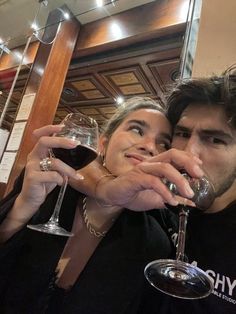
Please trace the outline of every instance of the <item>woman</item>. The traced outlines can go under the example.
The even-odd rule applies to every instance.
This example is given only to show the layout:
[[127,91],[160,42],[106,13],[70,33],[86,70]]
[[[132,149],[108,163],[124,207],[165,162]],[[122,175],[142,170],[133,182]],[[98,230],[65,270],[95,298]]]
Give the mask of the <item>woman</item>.
[[[171,245],[165,233],[154,217],[145,212],[134,212],[126,210],[121,206],[105,206],[93,197],[86,197],[71,188],[67,188],[60,219],[61,225],[76,235],[70,239],[41,233],[25,228],[28,222],[34,224],[47,221],[52,212],[58,191],[55,186],[62,183],[64,174],[74,179],[79,177],[74,170],[56,158],[51,161],[51,171],[44,172],[40,171],[40,160],[47,157],[48,148],[55,147],[71,148],[75,144],[66,138],[49,137],[53,133],[60,130],[60,126],[47,126],[35,132],[40,138],[35,147],[29,155],[25,170],[23,186],[18,182],[13,192],[1,203],[1,219],[0,234],[3,245],[1,249],[0,308],[2,313],[76,313],[85,314],[94,313],[98,314],[133,313],[156,313],[157,305],[157,297],[154,291],[145,280],[143,270],[146,264],[155,258],[164,258],[171,254]],[[164,177],[176,183],[184,196],[191,197],[192,193],[187,182],[170,162],[174,160],[176,166],[189,168],[190,172],[200,175],[196,169],[201,162],[196,158],[194,170],[190,166],[189,156],[174,151],[165,152],[170,146],[171,128],[162,108],[150,99],[134,98],[121,108],[109,122],[104,133],[100,138],[99,149],[107,169],[112,175],[134,179],[131,195],[142,189],[142,184],[148,189],[153,189],[160,193],[159,205],[163,207],[165,200],[162,195],[167,194],[169,203],[176,206],[177,202],[160,179]],[[141,177],[141,181],[135,183],[135,178]],[[153,162],[147,162],[151,157]],[[181,187],[184,182],[185,188]]]

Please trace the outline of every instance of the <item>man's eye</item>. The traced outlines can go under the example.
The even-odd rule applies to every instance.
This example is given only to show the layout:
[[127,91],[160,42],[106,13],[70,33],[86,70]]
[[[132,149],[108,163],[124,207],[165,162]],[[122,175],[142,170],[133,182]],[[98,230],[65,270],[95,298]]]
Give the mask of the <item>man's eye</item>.
[[222,139],[210,136],[211,137],[206,137],[206,141],[207,141],[213,144],[220,145],[226,145],[226,142],[223,140]]
[[174,131],[174,136],[177,137],[189,138],[190,136],[191,135],[187,132],[181,131],[176,131],[175,133]]

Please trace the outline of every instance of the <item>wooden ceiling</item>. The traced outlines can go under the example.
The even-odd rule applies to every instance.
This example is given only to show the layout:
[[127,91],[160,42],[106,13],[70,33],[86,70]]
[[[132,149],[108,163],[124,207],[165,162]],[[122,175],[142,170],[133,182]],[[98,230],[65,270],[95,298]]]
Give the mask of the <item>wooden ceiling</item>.
[[[64,118],[67,113],[74,112],[80,112],[96,119],[101,129],[107,119],[109,119],[115,111],[117,107],[116,99],[119,97],[126,99],[136,95],[143,96],[148,96],[163,103],[165,94],[169,86],[173,84],[179,73],[179,66],[182,43],[182,35],[178,35],[156,41],[152,41],[122,49],[114,49],[105,53],[77,59],[72,61],[68,72],[55,117],[55,123],[59,123]],[[22,94],[30,69],[29,67],[23,67],[21,71],[7,111],[4,120],[3,127],[10,129],[13,123]],[[14,68],[13,70],[0,73],[0,89],[2,93],[0,96],[0,112],[3,110],[15,72]]]
[[[117,108],[116,98],[121,97],[127,99],[135,95],[148,96],[164,104],[164,96],[167,90],[175,81],[179,74],[179,68],[185,30],[185,18],[179,13],[182,6],[189,1],[173,0],[169,2],[155,1],[149,4],[115,16],[116,21],[124,23],[126,32],[121,40],[115,40],[109,37],[110,24],[115,19],[106,19],[86,25],[80,33],[78,42],[66,78],[55,117],[54,122],[59,123],[67,113],[79,111],[96,119],[101,129],[106,120],[110,118]],[[18,77],[10,103],[4,116],[3,127],[10,130],[16,116],[18,106],[22,98],[27,80],[31,69],[31,65],[24,65]],[[0,115],[4,108],[12,82],[15,76],[16,68],[0,71]],[[137,17],[142,18],[142,23],[137,22]]]
[[55,118],[55,122],[59,122],[67,113],[79,111],[96,119],[101,129],[104,124],[114,113],[118,105],[116,101],[118,97],[122,97],[124,100],[134,96],[148,96],[162,103],[164,102],[164,96],[167,90],[175,81],[179,74],[180,55],[182,43],[182,37],[178,37],[156,42],[148,43],[146,47],[140,46],[134,48],[125,49],[121,52],[117,51],[113,51],[108,54],[94,57],[84,60],[74,61],[69,70],[67,76]]

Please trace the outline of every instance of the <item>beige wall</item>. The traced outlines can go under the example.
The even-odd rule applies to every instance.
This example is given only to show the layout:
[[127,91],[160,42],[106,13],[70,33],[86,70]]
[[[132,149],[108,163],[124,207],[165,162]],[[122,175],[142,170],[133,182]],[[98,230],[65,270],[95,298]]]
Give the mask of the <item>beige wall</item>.
[[202,0],[202,11],[200,21],[200,26],[198,36],[198,40],[194,62],[193,67],[193,72],[192,76],[208,76],[214,74],[220,74],[229,66],[233,63],[236,63],[236,0]]

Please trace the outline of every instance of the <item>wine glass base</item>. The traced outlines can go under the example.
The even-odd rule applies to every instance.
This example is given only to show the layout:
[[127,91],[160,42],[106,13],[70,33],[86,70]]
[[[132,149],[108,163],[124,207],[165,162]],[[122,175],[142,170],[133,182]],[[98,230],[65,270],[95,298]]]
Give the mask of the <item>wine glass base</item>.
[[201,269],[185,262],[168,259],[162,259],[151,262],[145,268],[144,272],[145,276],[151,285],[157,289],[167,294],[178,298],[187,299],[198,299],[206,297],[212,292],[214,287],[212,279]]
[[70,237],[74,236],[74,234],[55,224],[49,222],[45,224],[41,224],[33,225],[29,224],[26,226],[30,229],[37,231],[54,235],[58,235],[63,236]]

